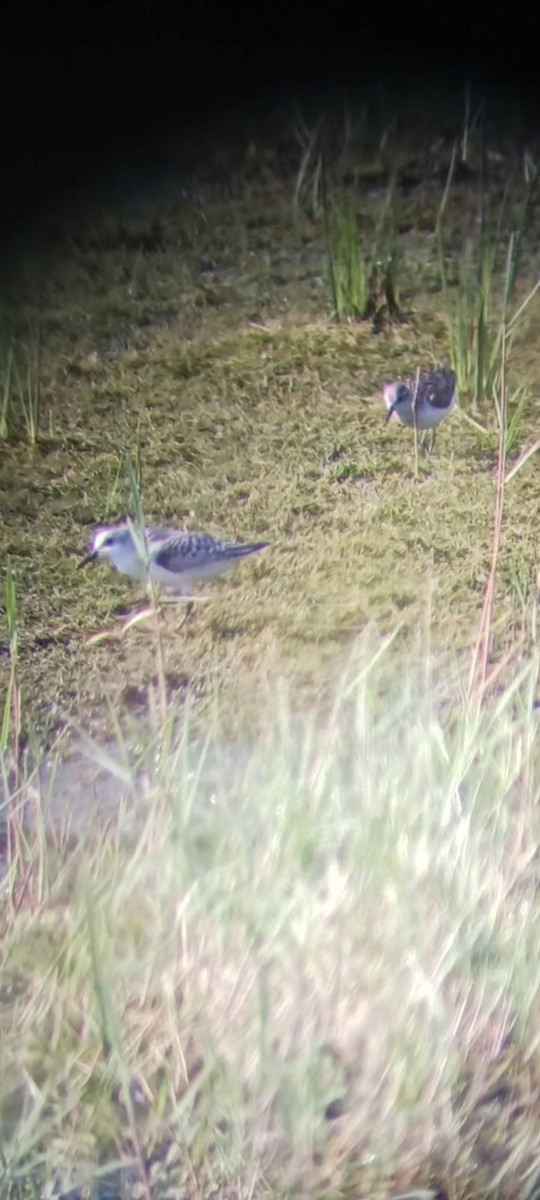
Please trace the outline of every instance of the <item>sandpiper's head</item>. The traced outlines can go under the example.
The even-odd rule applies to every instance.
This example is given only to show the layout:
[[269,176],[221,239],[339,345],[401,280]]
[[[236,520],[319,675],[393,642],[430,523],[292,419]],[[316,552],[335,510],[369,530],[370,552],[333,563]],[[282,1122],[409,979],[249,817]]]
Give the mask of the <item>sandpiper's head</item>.
[[393,416],[398,416],[400,405],[409,402],[409,393],[406,385],[396,382],[385,383],[383,390],[384,399],[387,409],[386,421],[388,422]]
[[131,542],[131,533],[127,524],[115,527],[100,526],[95,529],[90,541],[88,550],[80,563],[80,567],[96,559],[105,559],[115,564],[119,555]]

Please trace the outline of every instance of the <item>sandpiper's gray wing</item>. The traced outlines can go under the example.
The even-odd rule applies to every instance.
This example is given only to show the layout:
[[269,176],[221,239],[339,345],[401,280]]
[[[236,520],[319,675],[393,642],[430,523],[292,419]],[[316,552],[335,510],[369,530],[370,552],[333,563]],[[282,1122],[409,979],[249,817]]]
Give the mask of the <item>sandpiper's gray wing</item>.
[[152,539],[152,559],[156,565],[177,574],[199,568],[208,568],[215,564],[221,564],[225,566],[236,559],[245,557],[267,548],[267,542],[248,543],[229,543],[206,534],[161,530]]
[[152,550],[153,561],[159,566],[174,573],[180,574],[184,571],[188,571],[199,565],[222,559],[226,554],[226,547],[224,543],[213,538],[209,535],[184,532],[169,532],[165,539]]

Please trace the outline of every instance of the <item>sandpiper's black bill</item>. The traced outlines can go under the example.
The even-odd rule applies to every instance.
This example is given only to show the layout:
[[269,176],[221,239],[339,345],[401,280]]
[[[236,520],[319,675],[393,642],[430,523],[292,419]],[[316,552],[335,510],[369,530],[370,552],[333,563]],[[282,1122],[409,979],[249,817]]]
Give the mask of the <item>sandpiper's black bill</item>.
[[79,569],[85,566],[90,562],[94,561],[97,557],[97,552],[93,551],[95,552],[88,553],[81,558],[78,564],[78,569]]

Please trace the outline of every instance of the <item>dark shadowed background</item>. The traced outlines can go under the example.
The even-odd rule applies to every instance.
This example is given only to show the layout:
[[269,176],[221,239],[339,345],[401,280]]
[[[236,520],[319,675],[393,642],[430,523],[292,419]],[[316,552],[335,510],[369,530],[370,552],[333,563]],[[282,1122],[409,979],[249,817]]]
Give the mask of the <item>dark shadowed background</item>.
[[444,93],[467,81],[490,88],[504,109],[518,107],[534,125],[538,112],[536,48],[539,21],[534,7],[424,3],[342,6],[177,4],[71,4],[57,2],[34,10],[33,5],[11,6],[3,16],[3,62],[0,83],[0,130],[3,164],[0,200],[1,240],[9,245],[14,231],[24,232],[26,221],[69,189],[99,178],[101,171],[158,159],[170,133],[186,132],[225,113],[243,116],[290,96],[372,86],[393,87],[412,96],[429,84]]

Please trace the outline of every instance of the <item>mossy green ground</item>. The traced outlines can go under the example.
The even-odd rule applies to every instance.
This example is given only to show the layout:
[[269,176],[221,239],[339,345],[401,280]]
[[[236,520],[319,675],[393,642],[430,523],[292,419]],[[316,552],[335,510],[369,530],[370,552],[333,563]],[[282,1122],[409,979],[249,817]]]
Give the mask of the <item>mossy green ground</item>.
[[[192,620],[178,633],[179,610],[165,610],[166,671],[171,689],[205,694],[210,677],[229,695],[235,717],[254,718],[252,666],[261,659],[288,677],[300,696],[323,688],[352,638],[370,621],[386,631],[402,620],[405,632],[431,620],[435,641],[464,648],[474,638],[490,561],[497,439],[491,402],[476,416],[489,430],[485,436],[456,412],[441,426],[433,458],[421,460],[420,480],[415,481],[412,433],[384,423],[382,382],[449,355],[445,312],[433,232],[449,161],[449,143],[405,134],[396,144],[400,167],[395,205],[398,236],[400,301],[408,320],[374,331],[371,322],[336,325],[332,317],[323,219],[292,202],[301,152],[285,119],[262,137],[206,148],[204,162],[186,179],[173,172],[133,194],[112,194],[84,206],[79,198],[46,222],[26,256],[15,263],[3,299],[4,346],[14,337],[16,356],[35,370],[35,330],[40,332],[41,437],[33,449],[25,438],[16,398],[12,399],[8,438],[0,446],[1,556],[11,562],[17,588],[23,716],[46,735],[72,715],[94,725],[107,720],[103,700],[143,708],[155,668],[155,641],[147,625],[120,636],[126,616],[139,600],[132,583],[104,567],[78,572],[78,561],[94,523],[115,521],[131,510],[125,459],[139,465],[147,520],[271,544],[267,553],[208,586]],[[540,498],[534,460],[508,488],[497,598],[495,651],[523,631],[535,592]],[[348,150],[358,214],[369,237],[377,222],[389,175],[373,137],[367,151]],[[446,245],[454,262],[476,229],[478,173],[470,166],[451,188]],[[535,383],[539,316],[533,305],[513,349],[512,384]],[[499,204],[503,180],[515,166],[508,150],[492,173],[490,202]],[[533,394],[520,424],[519,447],[525,446],[537,427],[538,403]],[[535,262],[525,254],[520,289],[524,295],[535,278]],[[91,636],[108,629],[120,635],[89,646]],[[517,168],[514,208],[521,195]]]

